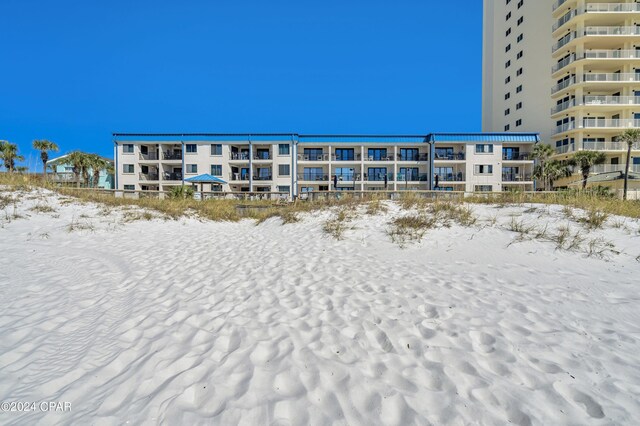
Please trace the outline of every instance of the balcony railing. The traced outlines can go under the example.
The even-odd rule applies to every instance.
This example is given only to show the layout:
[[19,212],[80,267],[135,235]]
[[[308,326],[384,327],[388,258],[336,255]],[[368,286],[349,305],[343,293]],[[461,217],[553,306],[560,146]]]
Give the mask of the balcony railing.
[[552,68],[552,73],[555,73],[560,70],[567,66],[576,60],[576,55],[574,54],[570,54],[572,55],[556,63]]
[[582,12],[581,12],[577,10],[571,10],[564,15],[553,24],[552,31],[555,31],[569,21]]
[[562,90],[576,83],[576,78],[577,77],[573,76],[561,82],[552,87],[551,92],[553,94]]
[[347,155],[340,155],[338,156],[332,153],[331,157],[332,161],[343,161],[347,162],[348,161],[352,162],[357,161],[361,161],[362,158],[361,154],[354,154],[353,156]]
[[234,172],[229,174],[229,180],[232,181],[249,181],[249,173],[240,173]]
[[159,158],[159,156],[157,152],[149,152],[145,154],[143,153],[139,153],[139,156],[140,160],[148,160],[146,161],[158,160]]
[[330,157],[330,154],[326,153],[298,153],[297,157],[299,161],[329,161]]
[[272,175],[268,174],[270,175],[255,175],[253,176],[253,180],[258,181],[271,181],[272,179]]
[[588,73],[583,75],[583,82],[640,82],[640,73]]
[[564,36],[555,43],[552,47],[552,52],[555,52],[573,40],[577,38],[577,32],[573,31]]
[[328,174],[318,173],[305,173],[297,175],[298,180],[305,181],[327,181],[329,180],[329,176]]
[[582,33],[582,35],[587,36],[616,36],[639,35],[640,33],[640,28],[633,26],[591,26],[585,28]]
[[166,160],[182,160],[182,153],[180,152],[172,152],[168,151],[163,153],[163,159]]
[[532,178],[531,174],[517,173],[502,173],[502,181],[505,182],[517,182],[530,181],[533,179]]
[[566,2],[568,0],[559,0],[553,4],[552,9],[554,11],[556,10]]
[[564,123],[562,124],[557,126],[555,130],[555,134],[560,133],[575,129],[576,128],[575,124],[575,120],[571,122]]
[[460,161],[465,159],[465,154],[461,152],[460,153],[442,154],[437,154],[436,152],[435,159],[436,160],[443,160]]
[[428,154],[408,155],[397,154],[397,160],[400,161],[428,161]]
[[[618,172],[624,172],[626,164],[601,164],[599,165],[595,165],[591,167],[590,172],[593,174],[601,173]],[[640,165],[635,165],[631,164],[628,171],[636,173],[640,172]],[[574,172],[579,172],[580,170],[578,168],[574,167]]]
[[587,3],[584,10],[588,13],[599,12],[636,12],[640,11],[640,4],[636,3]]
[[633,50],[616,50],[598,49],[593,50],[584,51],[583,58],[588,59],[635,59],[640,58],[640,52]]
[[[627,143],[621,142],[615,142],[607,141],[603,142],[587,141],[583,141],[583,150],[591,150],[614,151],[626,151],[628,146]],[[640,143],[636,143],[632,145],[632,150],[640,150]]]
[[640,105],[640,97],[636,96],[598,96],[590,95],[588,96],[584,96],[584,104],[587,105]]
[[576,102],[575,99],[571,99],[557,105],[551,109],[551,114],[553,115],[572,107],[576,106]]
[[155,181],[159,180],[159,174],[157,173],[139,173],[139,179],[142,181]]
[[176,172],[165,172],[163,175],[163,180],[174,181],[181,181],[183,177],[182,173]]
[[337,176],[337,177],[339,181],[360,181],[362,176],[360,173],[339,173],[334,175]]
[[385,181],[385,175],[388,182],[394,180],[394,174],[392,173],[382,173],[366,174],[365,172],[365,180],[369,181],[373,181],[377,182],[381,181]]
[[230,160],[247,160],[247,162],[250,158],[250,156],[248,152],[232,152],[228,155],[230,155]]
[[453,172],[455,173],[438,174],[439,181],[442,182],[464,182],[465,180],[465,173],[461,172]]
[[569,144],[561,146],[555,148],[556,153],[558,154],[562,154],[575,151],[575,144]]
[[270,160],[272,159],[271,154],[270,152],[260,152],[262,153],[257,153],[253,155],[253,159],[256,160]]
[[429,174],[423,173],[416,174],[414,173],[405,174],[403,173],[398,173],[397,177],[397,181],[400,182],[416,182],[420,181],[421,182],[428,181],[429,179]]
[[392,155],[382,156],[378,155],[374,156],[365,155],[364,157],[364,161],[394,161],[394,156]]
[[587,118],[583,120],[583,128],[629,128],[640,127],[640,120],[636,119],[599,119]]
[[513,153],[503,153],[501,158],[505,161],[527,161],[532,160],[532,154],[530,153],[521,153],[517,154]]

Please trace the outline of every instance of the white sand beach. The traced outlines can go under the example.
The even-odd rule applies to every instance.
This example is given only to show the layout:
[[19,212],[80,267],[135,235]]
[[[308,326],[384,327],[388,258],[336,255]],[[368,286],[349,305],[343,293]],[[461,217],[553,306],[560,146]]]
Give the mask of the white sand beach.
[[[362,211],[339,242],[322,231],[323,223],[335,213],[328,211],[305,214],[300,222],[283,225],[278,217],[257,225],[254,221],[214,222],[194,218],[127,221],[124,210],[74,202],[44,190],[2,194],[21,199],[0,212],[0,401],[70,401],[70,412],[0,412],[0,424],[62,424],[271,425],[554,424],[635,425],[640,414],[640,222],[611,216],[603,229],[588,231],[559,206],[470,206],[478,220],[473,226],[453,225],[427,231],[423,239],[400,248],[388,235],[390,218],[405,213],[389,201],[388,211],[371,216]],[[587,237],[575,250],[558,250],[553,242],[537,239],[517,241],[518,234],[508,229],[513,216],[524,223],[553,230],[565,225]],[[49,205],[54,211],[32,211],[32,207]]]

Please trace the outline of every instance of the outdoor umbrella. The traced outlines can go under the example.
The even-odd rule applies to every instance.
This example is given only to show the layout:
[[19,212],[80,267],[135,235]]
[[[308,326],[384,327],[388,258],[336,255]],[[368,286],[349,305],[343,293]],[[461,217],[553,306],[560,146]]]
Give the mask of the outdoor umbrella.
[[[200,175],[184,179],[185,182],[196,183],[201,183],[201,195],[204,191],[203,189],[204,183],[221,184],[226,184],[227,182],[217,177],[213,176],[209,174]],[[204,199],[204,195],[202,195],[202,199]]]

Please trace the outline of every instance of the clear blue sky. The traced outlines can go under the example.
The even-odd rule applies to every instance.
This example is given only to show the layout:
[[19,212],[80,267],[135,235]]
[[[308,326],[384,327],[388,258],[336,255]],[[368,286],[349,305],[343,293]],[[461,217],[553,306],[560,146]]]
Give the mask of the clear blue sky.
[[62,153],[79,149],[112,157],[112,132],[285,132],[312,133],[422,133],[434,131],[481,131],[481,104],[482,2],[469,0],[461,4],[423,0],[261,1],[230,0],[138,1],[0,0],[0,138],[16,143],[34,166],[36,155],[29,147],[34,138],[47,138],[59,144]]

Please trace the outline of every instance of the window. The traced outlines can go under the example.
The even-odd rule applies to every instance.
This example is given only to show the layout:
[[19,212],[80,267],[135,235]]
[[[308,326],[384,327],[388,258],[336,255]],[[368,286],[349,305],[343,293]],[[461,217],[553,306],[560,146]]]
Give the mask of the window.
[[387,160],[387,149],[385,148],[369,148],[368,151],[368,158],[371,160],[378,161],[382,161]]
[[523,104],[521,103],[523,102],[518,102],[516,105],[516,110],[517,110],[521,109]]
[[492,192],[493,190],[493,189],[492,185],[475,185],[474,190],[476,192]]
[[509,4],[511,0],[506,0],[506,5],[508,5]]
[[267,148],[258,148],[254,157],[254,159],[259,160],[269,160],[270,158],[270,150]]
[[125,184],[124,186],[124,190],[135,190],[135,185],[131,184]]
[[492,144],[476,144],[475,148],[475,152],[478,154],[489,154],[493,153],[493,149],[494,145]]
[[189,153],[197,153],[197,145],[195,144],[186,144],[186,152]]
[[306,161],[322,161],[324,158],[323,153],[323,149],[321,148],[305,148],[304,150],[303,159]]
[[511,44],[508,44],[505,49],[505,52],[509,52],[511,48]]
[[504,113],[505,117],[506,116],[510,114],[510,110],[511,109],[507,108]]
[[523,72],[523,68],[519,68],[516,72],[516,76],[520,76]]
[[328,176],[324,172],[322,167],[305,167],[303,171],[303,179],[301,180],[308,181],[320,181],[327,180]]
[[419,149],[415,148],[401,148],[400,151],[400,161],[419,161]]
[[340,167],[335,169],[334,173],[340,181],[352,181],[359,180],[359,177],[356,177],[355,170],[354,168],[346,168],[344,167],[340,168]]
[[290,165],[288,164],[282,164],[278,166],[278,172],[279,176],[289,176],[290,174]]
[[[401,167],[399,170],[398,180],[403,181],[420,181],[421,179],[419,173],[419,169],[416,167],[404,168],[406,167]],[[426,175],[422,177],[426,180]]]
[[509,126],[508,124],[504,126],[504,131],[506,132],[510,130],[510,124]]
[[134,173],[134,165],[132,164],[123,164],[123,173]]
[[475,165],[474,169],[474,173],[477,175],[489,175],[493,174],[493,165]]
[[507,16],[506,14],[506,19],[504,20],[508,20],[510,19],[512,15],[511,12],[508,12]]
[[[277,189],[278,192],[290,193],[290,186],[278,186]],[[287,147],[289,146],[287,145],[286,145]]]
[[510,67],[511,63],[511,62],[509,59],[505,64],[505,68],[506,68]]
[[518,93],[522,92],[523,88],[523,87],[524,86],[520,85],[518,87],[517,85],[516,92],[517,93]]
[[123,153],[127,154],[135,152],[134,151],[134,145],[132,144],[123,144]]
[[222,165],[211,165],[211,174],[214,176],[222,176]]
[[505,160],[516,160],[520,159],[520,151],[519,147],[503,147],[502,150],[502,159]]
[[367,177],[368,181],[384,181],[386,176],[388,181],[387,168],[383,167],[369,167],[367,171]]
[[523,17],[520,17],[517,22],[517,24],[518,26],[523,23]]
[[511,80],[510,76],[508,76],[505,80],[505,84],[508,84]]
[[279,144],[279,155],[290,155],[290,145],[288,144]]
[[338,148],[335,151],[336,162],[337,161],[353,161],[354,159],[354,149],[350,149]]
[[197,164],[187,164],[186,167],[186,173],[197,173]]
[[517,38],[517,43],[518,43],[522,41],[524,37],[523,34],[520,34]]
[[516,123],[516,127],[518,127],[522,125],[522,119],[517,119],[515,125]]
[[508,28],[505,34],[505,37],[509,36],[511,32],[511,28]]
[[524,0],[520,0],[517,5],[517,7],[518,9],[522,7],[524,2]]
[[523,54],[523,51],[520,51],[519,53],[518,51],[517,58],[518,59],[522,58]]
[[211,155],[214,156],[218,156],[222,155],[222,145],[220,144],[212,144],[211,147]]
[[504,98],[506,99],[504,100],[508,100],[510,97],[510,93],[508,93],[510,92],[506,93]]

